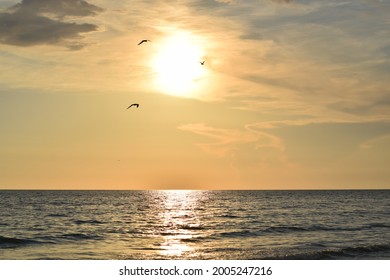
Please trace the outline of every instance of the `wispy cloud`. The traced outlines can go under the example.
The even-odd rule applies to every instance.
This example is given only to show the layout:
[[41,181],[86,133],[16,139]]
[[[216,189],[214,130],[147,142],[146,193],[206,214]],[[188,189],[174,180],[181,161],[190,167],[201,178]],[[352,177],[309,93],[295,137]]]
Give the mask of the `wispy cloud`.
[[293,2],[293,0],[270,0],[277,3],[289,3]]
[[99,7],[92,5],[85,1],[71,0],[23,0],[22,2],[9,8],[7,12],[0,13],[0,43],[19,46],[29,46],[45,44],[64,44],[71,49],[77,49],[81,48],[85,45],[79,41],[81,34],[97,30],[98,26],[88,23],[81,23],[69,22],[64,19],[68,16],[79,17],[92,16],[103,10]]
[[226,155],[233,150],[237,145],[245,143],[252,143],[258,141],[258,136],[254,133],[248,131],[242,132],[236,130],[216,128],[208,126],[202,123],[198,123],[194,124],[190,124],[182,125],[178,127],[180,130],[189,131],[199,135],[205,136],[215,141],[211,143],[196,144],[200,147],[205,151],[215,155],[222,156]]
[[279,162],[285,162],[284,152],[285,148],[282,140],[274,135],[260,131],[248,126],[241,130],[235,129],[227,129],[211,127],[202,123],[197,123],[195,124],[188,124],[179,126],[178,129],[200,135],[210,139],[211,143],[197,143],[196,145],[204,151],[215,156],[229,158],[231,161],[232,166],[250,166],[252,167],[267,163],[278,161]]
[[385,146],[386,146],[388,150],[390,146],[390,134],[387,134],[385,135],[371,139],[362,143],[361,142],[360,148],[365,149],[373,149],[377,148],[379,150]]

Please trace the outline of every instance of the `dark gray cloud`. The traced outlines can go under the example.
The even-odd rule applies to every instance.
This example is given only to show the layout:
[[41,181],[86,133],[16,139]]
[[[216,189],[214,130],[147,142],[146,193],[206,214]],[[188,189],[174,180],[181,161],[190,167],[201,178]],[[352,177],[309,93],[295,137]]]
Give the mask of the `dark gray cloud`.
[[95,31],[99,28],[95,24],[68,22],[63,19],[66,16],[89,16],[94,15],[103,9],[90,4],[85,1],[73,0],[23,0],[22,2],[11,7],[8,12],[0,13],[0,43],[21,46],[29,46],[45,44],[58,44],[63,43],[70,49],[79,49],[85,46],[81,43],[74,40],[81,38],[81,33]]
[[79,37],[81,33],[95,31],[98,27],[90,23],[80,24],[63,22],[45,17],[32,14],[27,14],[18,12],[13,14],[7,13],[0,14],[0,43],[21,46],[29,46],[41,44],[56,44],[67,39],[74,39]]
[[37,14],[47,13],[62,17],[67,16],[85,16],[94,15],[102,11],[102,9],[85,1],[79,0],[22,0],[22,2],[11,7],[10,10],[23,12]]

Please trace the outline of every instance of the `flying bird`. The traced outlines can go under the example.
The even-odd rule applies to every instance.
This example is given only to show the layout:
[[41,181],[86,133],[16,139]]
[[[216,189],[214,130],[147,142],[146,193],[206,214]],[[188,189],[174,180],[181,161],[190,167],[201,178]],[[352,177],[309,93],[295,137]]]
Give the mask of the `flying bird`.
[[135,103],[133,104],[131,104],[127,109],[131,108],[133,106],[137,107],[138,109],[139,105],[140,104]]
[[204,65],[205,61],[203,61],[199,63],[202,65]]
[[150,42],[150,40],[144,39],[145,40],[141,40],[138,44],[138,45],[142,45],[141,44],[146,42]]

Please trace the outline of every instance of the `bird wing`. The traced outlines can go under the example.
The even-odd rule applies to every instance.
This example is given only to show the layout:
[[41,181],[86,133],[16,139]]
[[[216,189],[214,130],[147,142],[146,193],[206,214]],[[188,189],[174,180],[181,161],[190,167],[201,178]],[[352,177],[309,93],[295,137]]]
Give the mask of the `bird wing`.
[[139,105],[140,104],[134,104],[136,103],[132,104],[126,109],[128,109],[132,107],[132,106],[136,106],[138,109]]
[[150,40],[145,39],[143,40],[142,41],[138,43],[138,45],[142,44],[142,43],[150,41]]

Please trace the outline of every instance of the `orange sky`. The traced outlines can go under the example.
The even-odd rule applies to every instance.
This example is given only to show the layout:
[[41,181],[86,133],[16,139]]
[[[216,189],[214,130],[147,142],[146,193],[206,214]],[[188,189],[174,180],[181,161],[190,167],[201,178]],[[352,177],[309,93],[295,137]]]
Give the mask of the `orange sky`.
[[[245,189],[390,188],[390,139],[388,75],[390,71],[390,1],[359,0],[348,2],[339,0],[321,1],[294,0],[288,1],[257,0],[237,1],[144,1],[5,0],[0,2],[0,189],[7,189],[141,189],[145,188],[184,189],[202,188]],[[139,103],[141,107],[126,109],[131,103]],[[143,38],[151,41],[137,45]]]

